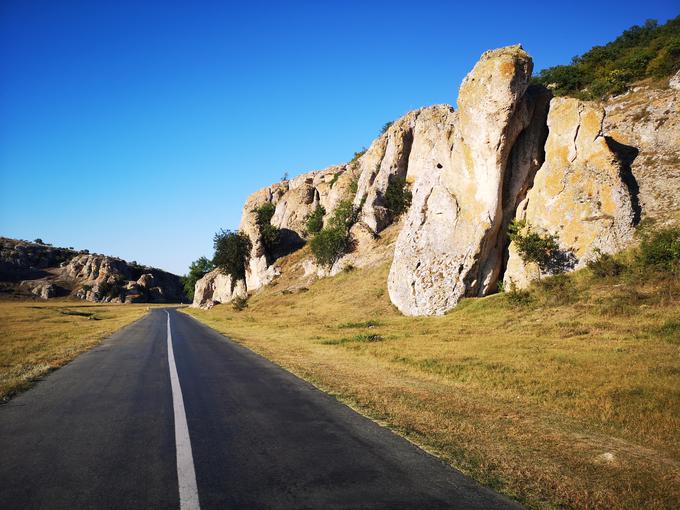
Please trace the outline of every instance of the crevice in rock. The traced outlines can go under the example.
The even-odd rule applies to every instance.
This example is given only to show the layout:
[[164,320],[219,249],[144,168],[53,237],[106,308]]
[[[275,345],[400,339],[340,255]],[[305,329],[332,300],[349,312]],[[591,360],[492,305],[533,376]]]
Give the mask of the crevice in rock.
[[633,225],[637,225],[641,219],[642,210],[639,199],[639,186],[636,178],[632,171],[632,164],[640,152],[636,147],[623,144],[608,136],[605,136],[605,140],[609,148],[616,156],[620,164],[620,170],[621,178],[627,187],[630,194],[632,207],[634,212]]
[[[497,242],[502,246],[500,265],[496,282],[503,280],[509,258],[510,239],[506,233],[509,225],[515,217],[519,206],[533,187],[536,174],[545,161],[545,146],[549,132],[547,120],[552,94],[549,90],[541,86],[531,85],[527,91],[527,96],[534,105],[531,122],[520,134],[512,148],[508,160],[508,167],[504,176],[503,189],[503,216]],[[530,161],[523,160],[521,152],[528,150]],[[519,189],[516,188],[516,179],[523,181]],[[531,143],[531,137],[535,137],[535,143]],[[526,169],[526,175],[522,175],[524,169]]]

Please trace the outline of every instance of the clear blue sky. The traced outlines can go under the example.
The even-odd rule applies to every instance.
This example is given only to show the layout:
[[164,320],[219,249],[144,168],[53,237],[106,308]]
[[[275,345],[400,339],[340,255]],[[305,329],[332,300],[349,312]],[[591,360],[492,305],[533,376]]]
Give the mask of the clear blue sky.
[[411,109],[436,103],[454,103],[459,83],[484,50],[520,42],[534,58],[536,69],[569,62],[571,57],[610,40],[626,28],[652,17],[662,22],[680,13],[677,1],[498,2],[400,1],[227,2],[61,1],[3,0],[0,5],[0,235],[29,239],[41,237],[47,242],[102,252],[181,273],[200,255],[212,256],[212,235],[220,228],[237,228],[244,199],[253,191],[278,180],[285,171],[293,175],[349,160],[354,151],[369,145],[382,125]]

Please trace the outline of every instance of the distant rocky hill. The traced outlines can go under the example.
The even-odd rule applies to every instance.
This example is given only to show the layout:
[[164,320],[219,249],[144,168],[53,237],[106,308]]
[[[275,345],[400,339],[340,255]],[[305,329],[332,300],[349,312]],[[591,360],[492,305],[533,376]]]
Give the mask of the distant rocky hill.
[[177,303],[186,299],[179,276],[158,269],[139,265],[116,258],[72,249],[53,247],[45,244],[0,237],[0,292],[6,295],[21,296],[33,296],[45,299],[70,296],[94,302],[131,303],[147,302],[166,303]]
[[[215,269],[196,284],[194,306],[209,306],[243,296],[277,280],[282,271],[291,271],[306,279],[336,274],[345,268],[369,266],[392,260],[387,290],[393,303],[406,315],[433,315],[446,313],[465,296],[483,296],[497,291],[499,284],[524,286],[541,274],[523,260],[508,235],[508,227],[515,218],[539,232],[555,236],[567,270],[578,269],[600,252],[615,253],[633,242],[634,227],[644,218],[666,223],[680,220],[680,76],[676,74],[662,86],[642,83],[625,93],[599,103],[553,96],[549,88],[531,83],[533,59],[518,45],[486,52],[461,84],[456,111],[450,105],[437,105],[410,112],[396,121],[352,162],[304,174],[254,192],[244,204],[240,230],[250,238],[252,247],[244,280],[235,281]],[[328,267],[318,265],[312,256],[280,257],[299,248],[309,237],[305,220],[321,206],[327,226],[341,201],[352,200],[356,218],[349,230],[352,246]],[[281,229],[284,248],[278,258],[266,253],[255,210],[267,201],[276,207],[271,223]],[[404,182],[412,198],[409,209],[399,217],[389,211],[389,186],[395,182]]]

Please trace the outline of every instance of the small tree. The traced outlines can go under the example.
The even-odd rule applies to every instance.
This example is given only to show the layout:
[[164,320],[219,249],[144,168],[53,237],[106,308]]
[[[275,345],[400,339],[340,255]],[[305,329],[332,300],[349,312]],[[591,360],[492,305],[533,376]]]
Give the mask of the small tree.
[[410,205],[412,200],[412,193],[407,187],[405,179],[400,177],[394,176],[390,178],[384,197],[385,205],[393,219],[396,218],[406,211]]
[[34,243],[43,245],[45,244],[41,238],[38,238],[34,240]]
[[266,202],[253,210],[256,216],[256,222],[267,256],[271,256],[279,243],[280,237],[280,229],[270,223],[275,211],[275,206],[270,202]]
[[380,134],[380,135],[385,134],[392,125],[393,123],[393,121],[388,121],[390,122],[386,122],[381,129]]
[[327,267],[331,267],[340,257],[345,252],[348,242],[348,233],[343,227],[334,226],[333,227],[325,228],[320,231],[310,240],[310,248],[318,264]]
[[241,232],[222,230],[215,234],[214,241],[214,245],[215,253],[213,259],[213,265],[219,269],[223,273],[231,275],[234,280],[244,279],[246,268],[250,258],[250,252],[252,245],[247,235]]
[[341,201],[336,207],[331,218],[328,222],[328,226],[322,229],[310,239],[310,249],[318,264],[326,267],[330,267],[345,253],[349,250],[352,244],[350,232],[351,227],[356,223],[358,215],[358,209],[354,208],[351,200],[346,199]]
[[306,219],[306,230],[309,235],[317,234],[323,227],[323,219],[326,213],[325,208],[318,204],[314,211],[309,214]]
[[189,272],[183,279],[184,290],[187,296],[190,300],[193,300],[195,287],[196,282],[209,272],[214,269],[214,265],[212,261],[203,256],[190,263]]
[[558,243],[556,235],[548,234],[542,235],[532,231],[532,227],[522,220],[513,220],[508,229],[508,235],[511,241],[515,243],[519,254],[525,264],[534,263],[539,267],[539,279],[542,273],[559,273],[564,271],[565,267],[564,261],[565,257],[561,251]]

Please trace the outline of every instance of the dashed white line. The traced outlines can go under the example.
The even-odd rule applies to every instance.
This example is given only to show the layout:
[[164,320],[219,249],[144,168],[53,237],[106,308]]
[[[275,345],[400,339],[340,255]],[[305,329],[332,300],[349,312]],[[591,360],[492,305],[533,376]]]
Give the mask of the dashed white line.
[[172,391],[174,414],[177,470],[179,490],[180,510],[196,510],[200,509],[192,451],[183,398],[179,379],[175,362],[170,321],[170,314],[166,310],[167,318],[167,340],[168,360]]

